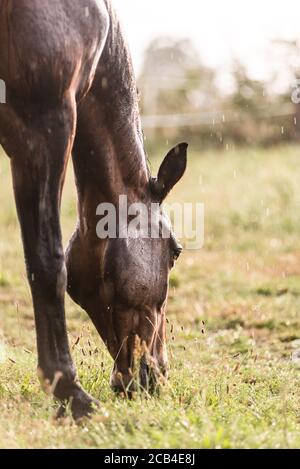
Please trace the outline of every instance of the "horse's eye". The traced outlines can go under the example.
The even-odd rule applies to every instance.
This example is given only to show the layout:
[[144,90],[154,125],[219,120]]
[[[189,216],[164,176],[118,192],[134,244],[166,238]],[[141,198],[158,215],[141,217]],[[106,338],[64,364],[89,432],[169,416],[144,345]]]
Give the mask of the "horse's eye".
[[174,248],[173,255],[173,259],[176,260],[177,260],[180,255],[182,251],[182,247],[180,246],[178,246],[178,248],[177,246],[175,250]]
[[181,245],[176,239],[174,235],[172,236],[171,237],[171,250],[173,265],[174,263],[174,261],[177,260],[181,253],[183,249]]

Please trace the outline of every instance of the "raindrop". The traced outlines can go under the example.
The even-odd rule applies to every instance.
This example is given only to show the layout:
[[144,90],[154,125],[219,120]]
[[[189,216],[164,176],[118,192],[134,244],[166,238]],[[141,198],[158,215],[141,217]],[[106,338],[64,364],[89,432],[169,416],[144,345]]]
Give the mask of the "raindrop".
[[291,359],[291,360],[293,363],[299,366],[300,366],[300,349],[295,350],[292,354]]
[[106,89],[108,86],[108,81],[106,77],[102,77],[101,83],[102,89]]
[[300,345],[300,339],[296,339],[291,342],[291,347],[293,348],[297,348],[298,350],[297,350],[300,354],[300,348],[299,350]]

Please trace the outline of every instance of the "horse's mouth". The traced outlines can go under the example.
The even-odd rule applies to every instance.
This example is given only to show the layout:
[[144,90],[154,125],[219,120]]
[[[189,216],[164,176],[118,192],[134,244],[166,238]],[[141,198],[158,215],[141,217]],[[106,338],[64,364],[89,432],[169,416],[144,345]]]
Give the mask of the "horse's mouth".
[[133,371],[130,369],[121,372],[114,368],[112,372],[110,381],[111,387],[116,394],[122,394],[130,398],[135,393],[144,392],[151,395],[159,391],[160,387],[165,384],[168,377],[168,370],[169,368],[167,364],[159,365],[156,360],[142,357],[139,364],[139,369]]

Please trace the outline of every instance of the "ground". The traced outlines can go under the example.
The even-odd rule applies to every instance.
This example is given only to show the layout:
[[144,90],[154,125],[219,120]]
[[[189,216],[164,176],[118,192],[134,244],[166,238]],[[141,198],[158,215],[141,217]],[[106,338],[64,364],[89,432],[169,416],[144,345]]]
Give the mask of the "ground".
[[[138,396],[132,402],[115,397],[108,385],[112,362],[85,313],[67,298],[67,316],[69,337],[80,378],[85,388],[101,401],[102,407],[94,419],[77,426],[68,418],[59,423],[54,420],[56,406],[51,398],[41,391],[36,374],[36,347],[31,299],[26,279],[19,229],[14,208],[8,158],[0,157],[0,446],[11,448],[45,447],[56,448],[137,448],[213,448],[300,447],[300,201],[299,180],[300,168],[299,147],[283,146],[270,149],[231,149],[220,151],[190,149],[187,174],[169,200],[199,201],[205,203],[205,245],[199,251],[184,251],[171,275],[168,314],[168,344],[171,368],[171,379],[158,397]],[[65,243],[72,232],[76,219],[76,198],[72,175],[69,170],[64,196],[62,214]],[[167,148],[162,148],[152,160],[154,171]]]

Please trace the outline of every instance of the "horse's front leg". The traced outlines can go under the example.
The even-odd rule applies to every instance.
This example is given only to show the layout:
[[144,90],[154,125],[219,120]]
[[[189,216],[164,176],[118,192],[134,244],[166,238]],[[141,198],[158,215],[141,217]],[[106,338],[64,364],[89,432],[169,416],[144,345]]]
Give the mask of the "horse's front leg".
[[66,271],[60,224],[60,201],[67,161],[72,148],[75,129],[76,112],[75,103],[69,98],[56,109],[47,109],[37,112],[32,108],[30,121],[26,122],[16,117],[12,122],[11,133],[7,134],[4,147],[11,158],[11,164],[17,209],[21,227],[28,277],[33,299],[37,335],[38,363],[40,375],[44,381],[46,380],[55,397],[64,404],[71,400],[71,407],[74,418],[79,418],[90,413],[93,409],[93,399],[83,390],[78,382],[69,349],[65,318],[64,301],[66,286]]

